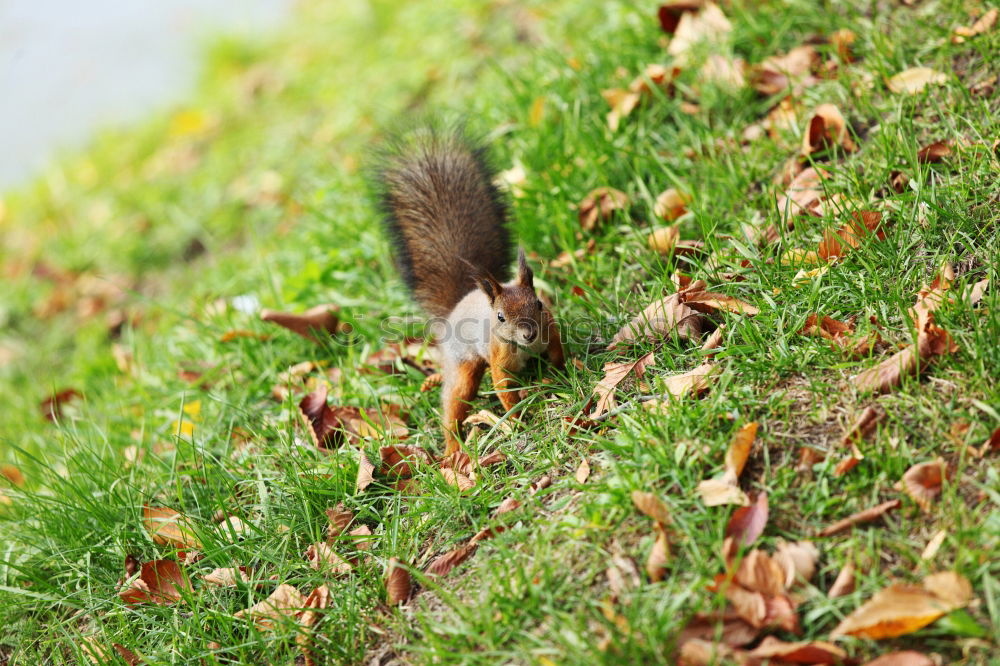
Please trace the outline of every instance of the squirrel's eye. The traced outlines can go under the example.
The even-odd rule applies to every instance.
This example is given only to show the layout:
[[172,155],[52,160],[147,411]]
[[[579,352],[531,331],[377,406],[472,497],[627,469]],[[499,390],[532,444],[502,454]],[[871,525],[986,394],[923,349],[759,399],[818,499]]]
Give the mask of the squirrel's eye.
[[497,315],[497,317],[500,322],[505,322],[505,318],[502,312],[498,310]]

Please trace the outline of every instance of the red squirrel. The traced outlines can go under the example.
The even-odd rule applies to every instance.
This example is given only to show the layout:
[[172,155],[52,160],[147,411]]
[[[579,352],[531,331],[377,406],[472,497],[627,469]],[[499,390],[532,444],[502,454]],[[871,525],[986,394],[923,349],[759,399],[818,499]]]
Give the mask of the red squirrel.
[[443,425],[447,456],[461,449],[460,424],[465,420],[488,365],[502,406],[511,414],[519,399],[511,373],[520,371],[530,356],[546,352],[552,364],[563,365],[563,350],[555,320],[534,291],[533,274],[522,249],[518,251],[516,276],[508,282],[514,246],[508,224],[509,211],[503,195],[494,184],[496,172],[489,164],[484,146],[455,130],[422,129],[403,136],[378,157],[373,182],[388,235],[394,247],[398,269],[417,302],[435,319],[432,329],[442,362]]

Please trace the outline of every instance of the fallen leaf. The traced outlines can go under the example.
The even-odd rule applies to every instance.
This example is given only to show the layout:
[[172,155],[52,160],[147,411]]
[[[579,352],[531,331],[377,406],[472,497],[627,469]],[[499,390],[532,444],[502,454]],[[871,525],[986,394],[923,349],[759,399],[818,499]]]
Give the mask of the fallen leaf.
[[394,606],[402,604],[410,597],[412,590],[411,577],[408,571],[400,561],[396,558],[391,558],[388,563],[385,579],[385,583],[387,598],[387,602],[390,606]]
[[841,440],[841,446],[846,447],[859,442],[868,437],[875,430],[878,425],[886,416],[885,412],[873,405],[869,405],[862,412],[846,433]]
[[305,599],[297,589],[287,584],[279,584],[269,597],[248,608],[235,613],[233,617],[251,619],[260,629],[271,629],[284,618],[291,619],[305,606]]
[[848,595],[854,591],[855,587],[855,566],[852,560],[847,560],[835,579],[828,592],[828,598],[837,598]]
[[443,375],[440,373],[432,373],[426,377],[421,385],[420,390],[422,392],[427,392],[440,385],[443,383]]
[[694,46],[704,41],[711,42],[716,42],[725,38],[732,29],[732,25],[718,6],[711,2],[705,2],[697,12],[682,12],[667,48],[667,53],[675,58],[675,63],[679,65],[685,65],[689,52]]
[[329,544],[323,542],[319,542],[309,546],[304,555],[305,559],[309,561],[310,567],[315,570],[322,570],[331,574],[336,575],[348,574],[354,569],[353,565],[335,552]]
[[529,493],[533,495],[537,494],[540,491],[550,486],[552,481],[550,475],[543,475],[533,482],[529,487]]
[[508,497],[503,500],[493,513],[494,517],[516,510],[521,507],[521,502],[511,497]]
[[918,652],[912,651],[900,651],[887,654],[865,663],[863,666],[935,666],[936,662],[929,657]]
[[698,288],[701,281],[693,283],[689,288],[677,293],[682,303],[693,309],[710,314],[720,310],[741,314],[754,315],[759,314],[759,309],[752,305],[734,297],[719,293],[707,292],[702,288]]
[[232,567],[228,568],[217,568],[202,576],[202,580],[208,585],[224,587],[235,587],[238,581],[248,583],[250,579],[245,570],[245,567]]
[[668,68],[660,64],[654,63],[646,66],[643,72],[632,80],[627,89],[614,88],[601,91],[602,96],[612,108],[607,117],[608,126],[613,131],[618,129],[621,119],[628,116],[644,99],[650,97],[654,87],[669,93],[672,89],[673,79],[681,72],[679,67]]
[[614,409],[616,405],[615,394],[618,385],[633,373],[637,379],[641,377],[648,366],[654,363],[654,351],[647,354],[634,361],[605,363],[604,370],[605,375],[595,387],[594,393],[598,398],[595,406],[589,417],[595,418]]
[[430,563],[425,571],[426,574],[436,576],[445,576],[453,569],[465,561],[474,554],[478,546],[478,542],[473,542],[461,546],[446,553],[440,556]]
[[590,476],[591,470],[589,462],[587,458],[583,458],[575,473],[575,478],[579,484],[585,483]]
[[690,195],[681,192],[676,189],[671,187],[661,193],[656,198],[653,211],[656,216],[668,222],[675,220],[687,212],[687,206],[692,200]]
[[626,209],[629,203],[627,195],[622,191],[609,187],[600,187],[591,191],[580,203],[578,207],[578,213],[581,226],[584,231],[591,231],[596,228],[598,221],[603,221],[611,218],[615,211]]
[[811,541],[802,541],[791,543],[780,540],[772,559],[785,571],[785,579],[784,583],[786,588],[791,588],[797,581],[808,582],[814,574],[819,556],[819,551]]
[[[688,339],[700,337],[702,330],[702,315],[681,302],[681,293],[674,293],[652,303],[617,332],[608,346],[609,350],[615,349],[620,343],[641,339],[653,340],[676,333],[680,339]],[[607,364],[604,369],[607,373],[609,365],[623,365],[621,364]]]
[[573,251],[564,251],[549,263],[549,267],[554,268],[563,268],[570,265],[576,261],[580,260],[588,254],[592,253],[596,247],[596,239],[590,238],[584,247]]
[[323,304],[311,308],[300,314],[296,314],[264,309],[259,312],[261,320],[274,323],[294,332],[315,343],[319,344],[319,340],[314,334],[323,333],[332,335],[341,330],[338,313],[340,307],[330,304]]
[[673,34],[676,30],[681,17],[686,12],[694,12],[699,10],[703,5],[706,0],[682,0],[661,4],[658,10],[658,17],[662,30],[668,34]]
[[397,445],[379,448],[382,467],[381,470],[384,475],[392,474],[403,477],[409,477],[413,475],[415,470],[414,464],[421,463],[428,465],[432,463],[431,456],[422,448],[418,446],[412,446]]
[[760,645],[747,653],[751,657],[758,659],[769,659],[774,661],[768,663],[786,663],[819,665],[820,664],[837,664],[847,660],[847,653],[835,645],[821,641],[797,642],[788,642],[782,641],[772,636],[766,636]]
[[874,521],[890,511],[897,509],[901,504],[900,499],[895,499],[865,510],[858,512],[827,527],[819,532],[819,536],[825,537],[834,535],[847,530],[857,524]]
[[181,599],[184,592],[193,592],[190,583],[182,572],[176,561],[163,559],[142,563],[139,572],[139,577],[132,582],[130,586],[119,594],[120,598],[128,605],[147,603],[162,605],[172,604]]
[[933,461],[921,463],[911,466],[904,474],[902,478],[903,486],[908,495],[918,504],[925,513],[930,511],[932,501],[941,493],[943,483],[947,476],[947,466],[942,458]]
[[354,518],[353,512],[347,508],[343,502],[339,502],[336,506],[326,509],[326,514],[328,518],[327,535],[328,541],[331,541],[340,535],[350,524]]
[[[689,395],[697,396],[707,390],[712,382],[720,371],[719,367],[710,362],[706,362],[690,371],[667,377],[663,382],[663,386],[669,396],[680,398]],[[647,410],[669,409],[669,401],[652,400],[643,404]]]
[[949,141],[938,141],[925,146],[917,151],[917,159],[919,163],[936,163],[941,161],[952,153]]
[[723,324],[717,327],[715,331],[706,339],[701,348],[702,351],[710,351],[716,349],[721,346],[725,329],[725,325]]
[[819,56],[814,47],[807,45],[802,45],[792,49],[789,53],[781,56],[771,56],[761,63],[752,67],[750,71],[750,80],[753,88],[764,95],[774,95],[792,89],[804,87],[812,84],[816,80],[810,74],[811,69],[819,62]]
[[445,468],[440,470],[440,473],[449,484],[458,488],[461,493],[471,489],[475,486],[475,482],[467,476],[450,468]]
[[367,408],[363,409],[351,406],[340,406],[332,407],[327,404],[328,387],[324,382],[299,402],[300,415],[313,443],[321,450],[337,449],[345,442],[358,446],[364,439],[384,439],[390,437],[405,439],[408,435],[408,429],[405,422],[400,416],[400,411],[397,405],[389,405],[382,409]]
[[24,485],[24,477],[21,471],[16,466],[8,464],[0,465],[0,475],[7,479],[12,485],[20,487]]
[[845,63],[850,63],[854,61],[851,51],[851,47],[856,40],[856,36],[854,32],[845,28],[836,31],[830,35],[829,40],[830,45],[833,46],[841,61]]
[[767,493],[761,492],[750,506],[740,507],[734,511],[726,527],[725,536],[734,538],[744,546],[749,546],[762,534],[767,522],[769,513]]
[[875,366],[852,377],[851,382],[859,392],[871,392],[884,393],[899,385],[903,376],[918,373],[935,356],[957,351],[957,346],[947,332],[929,322],[926,329],[919,332],[916,343],[912,344]]
[[655,531],[656,539],[647,559],[646,564],[646,570],[651,581],[656,582],[661,581],[665,577],[667,568],[670,558],[670,551],[668,537],[665,529],[658,523]]
[[315,661],[310,646],[312,638],[311,634],[308,630],[313,627],[320,615],[317,611],[325,609],[329,606],[330,594],[329,588],[324,584],[314,589],[305,600],[303,612],[299,615],[299,625],[303,630],[296,635],[296,643],[302,652],[305,666],[315,666]]
[[758,426],[757,422],[750,422],[741,427],[736,433],[726,453],[724,471],[723,476],[703,481],[699,485],[697,490],[706,506],[715,506],[725,504],[736,504],[749,505],[749,500],[736,483],[744,467],[756,436]]
[[[828,173],[821,169],[810,167],[805,169],[794,178],[784,193],[779,196],[776,201],[776,208],[780,216],[787,221],[788,225],[792,226],[791,218],[800,214],[818,215],[817,211],[820,203],[824,196],[823,183],[824,179],[828,178]],[[762,238],[766,240],[771,235],[764,231]]]
[[670,254],[673,250],[679,237],[679,228],[675,224],[674,226],[662,227],[654,230],[648,237],[648,244],[650,249],[660,254]]
[[928,561],[934,558],[947,536],[947,532],[944,530],[939,530],[928,542],[920,556],[922,560]]
[[894,93],[916,94],[922,91],[929,85],[938,85],[947,81],[947,75],[926,67],[915,67],[903,71],[891,77],[887,83],[889,90]]
[[742,59],[729,57],[718,53],[713,53],[708,56],[699,71],[698,81],[709,83],[725,88],[738,89],[746,85],[746,79],[745,75],[746,63]]
[[835,231],[836,232],[825,231],[817,252],[821,259],[828,261],[845,256],[850,251],[857,248],[867,237],[872,236],[880,240],[885,239],[885,232],[880,227],[882,219],[881,213],[870,211],[860,211],[852,214],[853,220]]
[[830,634],[831,638],[847,635],[872,639],[892,638],[911,633],[935,621],[949,612],[965,606],[972,598],[972,587],[965,578],[954,572],[945,571],[928,576],[920,586],[896,583],[880,590],[868,601],[845,618]]
[[714,640],[718,637],[721,643],[733,647],[740,647],[755,641],[760,631],[744,620],[731,608],[721,612],[703,613],[696,614],[680,633],[677,640],[678,645],[683,645],[690,639],[707,640]]
[[718,664],[732,663],[728,658],[733,655],[734,650],[726,645],[711,642],[698,638],[690,638],[681,645],[677,662],[678,666],[712,666]]
[[955,278],[953,268],[950,263],[946,262],[930,284],[919,291],[916,303],[909,311],[909,315],[915,323],[917,331],[924,331],[931,320],[930,313],[934,312],[947,302],[945,295]]
[[62,417],[62,411],[64,406],[83,397],[81,393],[77,390],[72,388],[67,388],[49,396],[43,400],[40,404],[42,415],[48,420],[54,422],[58,420]]
[[172,509],[164,507],[152,507],[145,505],[143,509],[144,525],[154,542],[158,544],[166,544],[177,548],[186,549],[190,548],[201,549],[201,543],[194,535],[188,519],[178,512]]
[[641,579],[637,565],[633,559],[613,550],[605,572],[612,595],[611,602],[616,603],[630,590],[638,588],[641,584]]
[[997,7],[995,7],[985,12],[971,27],[961,26],[955,28],[951,39],[952,43],[957,44],[963,43],[967,39],[990,31],[997,22],[1000,11]]
[[631,498],[636,508],[645,515],[662,525],[668,525],[672,522],[668,506],[657,495],[653,493],[636,490],[631,493]]
[[803,135],[800,153],[804,156],[808,156],[822,149],[837,146],[848,152],[854,152],[857,147],[850,135],[846,121],[837,107],[827,103],[816,107]]
[[363,449],[359,450],[359,457],[358,470],[356,482],[356,492],[362,492],[373,483],[374,479],[375,466],[369,460]]
[[499,416],[488,410],[481,410],[469,416],[463,421],[463,425],[468,426],[482,426],[488,429],[498,428],[500,432],[509,435],[513,434],[513,428],[508,420],[502,420]]
[[970,291],[968,302],[970,305],[974,306],[981,301],[989,284],[989,279],[987,278],[975,283]]

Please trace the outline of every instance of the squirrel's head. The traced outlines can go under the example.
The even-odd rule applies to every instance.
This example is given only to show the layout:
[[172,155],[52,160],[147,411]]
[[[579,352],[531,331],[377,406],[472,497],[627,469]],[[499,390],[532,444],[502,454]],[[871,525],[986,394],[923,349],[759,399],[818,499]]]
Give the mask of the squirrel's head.
[[523,249],[519,249],[517,277],[514,281],[502,284],[485,272],[477,271],[473,275],[477,285],[486,296],[493,309],[491,326],[493,334],[502,339],[523,346],[533,346],[540,337],[544,335],[542,315],[543,305],[536,294],[533,284],[533,273],[527,262]]

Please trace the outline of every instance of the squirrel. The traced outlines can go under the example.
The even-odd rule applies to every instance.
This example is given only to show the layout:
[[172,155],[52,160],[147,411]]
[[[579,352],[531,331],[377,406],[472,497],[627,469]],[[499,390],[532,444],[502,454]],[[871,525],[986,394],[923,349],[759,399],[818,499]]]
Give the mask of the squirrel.
[[530,356],[544,352],[558,368],[564,363],[563,349],[554,317],[534,292],[533,275],[522,248],[518,248],[516,276],[509,281],[513,250],[507,202],[494,183],[496,172],[489,162],[485,146],[458,130],[421,129],[401,136],[377,155],[371,180],[387,234],[395,250],[397,268],[415,299],[434,320],[431,327],[442,365],[442,414],[446,456],[461,450],[460,425],[466,418],[488,365],[495,389],[505,410],[516,418],[515,406],[519,401],[512,374],[521,370]]

